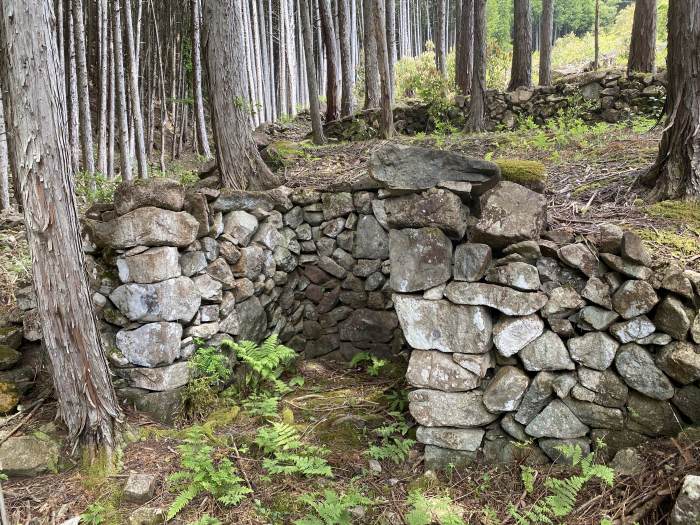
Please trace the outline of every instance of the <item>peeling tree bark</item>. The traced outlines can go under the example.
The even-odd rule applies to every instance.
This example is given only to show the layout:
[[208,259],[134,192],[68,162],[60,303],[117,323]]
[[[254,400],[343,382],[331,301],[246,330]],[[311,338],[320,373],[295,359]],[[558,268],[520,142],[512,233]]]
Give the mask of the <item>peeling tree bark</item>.
[[9,190],[10,180],[8,170],[8,158],[7,141],[4,117],[4,110],[2,98],[2,93],[0,93],[0,212],[1,212],[10,208],[10,197]]
[[40,0],[3,0],[0,4],[0,81],[5,92],[11,166],[19,178],[28,241],[32,257],[33,280],[45,347],[53,365],[55,391],[59,401],[60,415],[68,428],[71,439],[78,440],[94,452],[100,446],[111,452],[116,440],[115,428],[121,417],[99,336],[86,275],[72,182],[65,93],[54,30],[56,22],[51,3]]
[[206,59],[212,110],[211,114],[216,144],[216,153],[222,186],[238,189],[264,189],[276,187],[280,182],[262,160],[252,137],[250,125],[250,109],[246,95],[248,86],[245,76],[245,56],[240,28],[242,24],[241,13],[236,0],[205,0],[203,14],[203,46]]
[[700,3],[696,0],[673,0],[669,3],[668,20],[668,44],[667,71],[668,81],[666,107],[667,116],[656,162],[643,179],[646,184],[655,185],[654,192],[657,199],[675,199],[700,200]]

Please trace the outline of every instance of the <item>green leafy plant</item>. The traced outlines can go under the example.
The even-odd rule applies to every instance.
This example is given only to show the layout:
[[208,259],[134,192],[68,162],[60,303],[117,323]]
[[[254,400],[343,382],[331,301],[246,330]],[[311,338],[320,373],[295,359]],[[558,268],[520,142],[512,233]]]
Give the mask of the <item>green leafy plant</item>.
[[182,396],[184,416],[189,419],[203,418],[211,409],[216,407],[219,403],[218,393],[231,376],[232,372],[228,356],[224,355],[219,349],[209,346],[205,346],[201,340],[195,340],[196,351],[187,363],[193,373],[193,377],[184,388]]
[[548,491],[548,495],[522,512],[518,511],[511,503],[509,507],[509,512],[518,525],[549,524],[560,521],[571,513],[575,507],[578,495],[583,487],[595,477],[611,487],[614,480],[614,470],[608,466],[594,463],[594,454],[583,456],[580,446],[564,445],[557,448],[572,465],[580,469],[580,473],[564,479],[548,478],[543,482]]
[[403,419],[401,414],[391,413],[393,417],[402,418],[395,422],[385,425],[373,430],[373,432],[380,440],[380,444],[371,445],[367,452],[370,457],[378,461],[385,460],[390,460],[395,463],[398,464],[406,460],[410,449],[415,445],[415,440],[404,438],[409,429],[409,427]]
[[365,369],[369,375],[375,377],[379,375],[382,368],[387,365],[387,361],[379,358],[367,352],[359,352],[354,356],[350,362],[350,367],[356,367],[362,364],[366,364]]
[[392,389],[384,393],[384,398],[386,399],[388,407],[390,412],[394,412],[403,413],[408,407],[408,391],[405,389]]
[[216,518],[212,517],[206,514],[197,520],[188,524],[191,525],[222,525],[222,522]]
[[418,490],[414,490],[409,494],[408,501],[411,509],[405,518],[407,525],[430,525],[434,523],[441,525],[466,525],[461,516],[460,508],[453,501],[449,495],[431,496],[427,496]]
[[90,504],[85,511],[80,517],[81,523],[84,523],[88,525],[101,525],[107,522],[108,514],[111,510],[109,508],[99,503]]
[[248,398],[242,401],[242,406],[250,416],[256,417],[273,418],[277,416],[278,410],[278,406],[280,398],[276,396],[269,396],[265,394],[251,394]]
[[327,449],[307,444],[303,442],[297,429],[288,423],[280,422],[273,422],[270,426],[259,428],[254,442],[266,457],[263,460],[263,466],[269,474],[300,475],[308,477],[315,476],[332,477],[332,470],[323,456],[327,455]]
[[521,479],[523,483],[526,493],[531,494],[534,490],[534,484],[537,474],[538,474],[536,470],[529,466],[522,465],[520,466],[521,472]]
[[211,445],[205,430],[201,427],[196,426],[189,429],[183,442],[178,448],[181,456],[180,461],[182,469],[168,476],[173,490],[177,491],[178,495],[168,510],[167,519],[171,519],[184,509],[192,500],[201,494],[208,494],[214,499],[227,506],[239,504],[252,491],[238,474],[237,470],[229,458],[221,455],[220,451]]
[[318,499],[318,494],[308,494],[301,496],[300,500],[311,508],[313,513],[293,522],[296,525],[350,525],[352,522],[352,516],[350,511],[353,507],[370,505],[374,502],[355,490],[345,493],[339,494],[332,490],[324,490],[323,495],[323,499]]
[[222,345],[232,350],[245,367],[245,371],[240,390],[244,393],[256,393],[269,387],[280,394],[289,391],[289,386],[279,379],[288,364],[292,362],[297,356],[296,352],[292,349],[280,344],[277,335],[273,334],[260,345],[250,341],[244,341],[239,343],[229,340],[225,340]]

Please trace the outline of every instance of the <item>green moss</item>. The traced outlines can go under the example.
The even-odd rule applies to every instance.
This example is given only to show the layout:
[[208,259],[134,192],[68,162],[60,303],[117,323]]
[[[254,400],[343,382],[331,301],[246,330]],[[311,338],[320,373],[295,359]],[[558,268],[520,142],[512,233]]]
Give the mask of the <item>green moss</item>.
[[289,141],[279,141],[271,144],[266,147],[263,153],[263,159],[272,167],[276,169],[289,165],[292,161],[305,156],[305,152],[300,144]]
[[541,162],[533,161],[510,159],[495,159],[493,162],[499,166],[503,180],[516,183],[537,191],[543,191],[547,178],[545,167]]
[[669,230],[661,230],[641,229],[636,231],[642,239],[653,245],[660,245],[669,250],[671,255],[676,258],[683,259],[696,255],[700,252],[700,244],[697,239],[685,235],[681,235]]
[[695,202],[679,201],[662,201],[647,207],[646,211],[649,215],[678,221],[695,228],[700,228],[700,204]]

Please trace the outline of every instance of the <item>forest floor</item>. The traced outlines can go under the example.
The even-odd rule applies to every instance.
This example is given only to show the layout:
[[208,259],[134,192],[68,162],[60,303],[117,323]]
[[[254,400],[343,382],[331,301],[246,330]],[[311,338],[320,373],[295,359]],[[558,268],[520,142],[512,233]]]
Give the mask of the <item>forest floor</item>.
[[[504,468],[482,463],[436,476],[423,474],[422,457],[417,447],[410,447],[411,430],[402,436],[406,406],[404,384],[405,359],[400,356],[373,376],[362,366],[299,361],[285,378],[296,377],[297,386],[281,398],[276,409],[232,398],[218,400],[212,413],[202,410],[199,417],[168,429],[134,412],[127,412],[129,440],[121,457],[121,469],[117,473],[81,468],[80,461],[61,465],[60,473],[2,483],[12,523],[55,524],[83,513],[83,524],[129,524],[128,516],[140,508],[170,508],[179,493],[167,477],[180,469],[188,439],[208,443],[211,458],[231,457],[242,478],[239,484],[254,491],[237,506],[227,507],[208,495],[199,495],[170,523],[218,523],[201,519],[207,514],[225,523],[278,525],[295,522],[324,525],[322,512],[344,510],[360,524],[392,523],[456,525],[455,514],[466,523],[488,525],[516,522],[508,510],[511,505],[522,512],[545,496],[547,480],[572,474],[565,466],[539,466],[530,471],[517,464]],[[396,138],[401,142],[434,147],[479,157],[539,160],[546,166],[550,226],[586,234],[604,220],[638,230],[658,257],[697,268],[700,263],[700,208],[674,203],[651,204],[647,190],[634,185],[638,176],[655,158],[660,132],[650,129],[654,122],[640,121],[627,124],[590,126],[562,123],[548,127],[479,134],[424,135]],[[677,439],[653,441],[641,449],[645,469],[638,475],[617,477],[612,487],[593,481],[579,494],[577,507],[565,522],[574,525],[609,523],[663,524],[685,473],[700,470],[700,449],[688,434]],[[368,157],[383,141],[332,143],[318,148],[305,139],[306,127],[293,126],[277,138],[290,142],[281,168],[288,186],[324,186],[361,177],[366,172]],[[254,442],[260,428],[269,428],[272,422],[294,423],[304,446],[325,446],[334,477],[266,474],[265,457]],[[16,287],[28,282],[30,264],[21,224],[8,215],[0,218],[0,313],[12,305]],[[154,497],[141,505],[125,502],[123,485],[130,472],[151,473],[158,478]],[[42,435],[55,432],[56,403],[45,402],[19,432]],[[370,446],[388,453],[397,448],[406,453],[406,461],[381,460],[381,470],[370,464]],[[17,419],[0,425],[0,434],[16,425]],[[389,442],[381,437],[391,427]]]

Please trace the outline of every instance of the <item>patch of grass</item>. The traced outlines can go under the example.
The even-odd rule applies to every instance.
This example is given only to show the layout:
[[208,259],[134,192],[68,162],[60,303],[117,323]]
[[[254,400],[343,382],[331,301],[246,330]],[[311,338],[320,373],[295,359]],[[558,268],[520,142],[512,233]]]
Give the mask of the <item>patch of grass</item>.
[[637,232],[643,240],[652,245],[655,251],[660,247],[664,248],[671,256],[677,259],[684,260],[700,253],[700,242],[695,238],[686,235],[682,235],[669,230],[638,229]]
[[681,222],[684,224],[694,228],[700,228],[700,204],[694,202],[678,201],[662,201],[651,205],[646,208],[647,214],[655,217],[659,217]]

